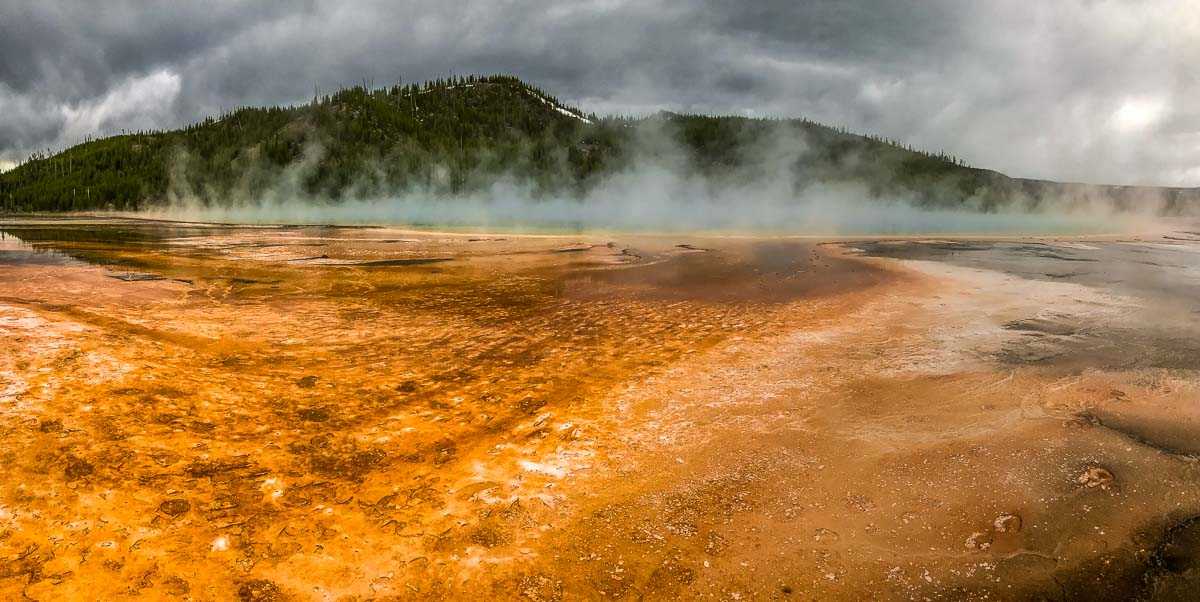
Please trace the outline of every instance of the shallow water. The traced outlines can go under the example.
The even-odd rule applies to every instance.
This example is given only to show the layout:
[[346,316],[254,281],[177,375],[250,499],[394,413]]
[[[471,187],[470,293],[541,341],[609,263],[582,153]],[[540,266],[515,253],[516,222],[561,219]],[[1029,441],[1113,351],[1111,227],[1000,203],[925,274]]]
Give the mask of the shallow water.
[[1189,230],[1140,237],[840,240],[695,235],[458,233],[348,227],[241,227],[92,219],[5,221],[0,254],[0,597],[370,598],[666,598],[976,599],[1082,598],[1098,590],[1120,597],[1175,599],[1200,587],[1191,543],[1200,509],[1200,479],[1191,442],[1200,437],[1196,251]]
[[788,235],[841,236],[890,236],[924,234],[957,235],[1085,235],[1140,232],[1161,226],[1159,218],[1135,213],[1026,211],[991,212],[921,208],[899,201],[868,200],[836,195],[769,201],[750,195],[716,199],[668,196],[664,198],[626,197],[586,202],[572,199],[480,198],[437,199],[418,196],[342,202],[335,204],[294,201],[167,207],[127,216],[181,221],[271,225],[285,223],[411,227],[416,229],[558,234],[572,234],[603,231],[633,233]]
[[5,230],[0,230],[0,263],[19,264],[41,264],[50,265],[67,263],[73,260],[70,257],[62,253],[49,249],[41,249]]

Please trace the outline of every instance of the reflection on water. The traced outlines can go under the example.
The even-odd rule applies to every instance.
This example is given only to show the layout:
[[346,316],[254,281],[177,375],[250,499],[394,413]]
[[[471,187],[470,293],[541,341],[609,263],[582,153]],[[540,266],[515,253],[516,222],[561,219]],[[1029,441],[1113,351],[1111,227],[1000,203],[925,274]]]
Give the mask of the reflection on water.
[[0,265],[28,264],[43,265],[63,265],[77,262],[72,257],[50,248],[36,246],[19,237],[5,230],[0,230]]
[[31,264],[60,265],[72,263],[83,263],[101,265],[125,265],[128,261],[118,256],[122,251],[169,246],[175,240],[223,233],[233,229],[226,227],[190,227],[150,222],[133,223],[56,218],[44,223],[7,225],[0,229],[0,264]]

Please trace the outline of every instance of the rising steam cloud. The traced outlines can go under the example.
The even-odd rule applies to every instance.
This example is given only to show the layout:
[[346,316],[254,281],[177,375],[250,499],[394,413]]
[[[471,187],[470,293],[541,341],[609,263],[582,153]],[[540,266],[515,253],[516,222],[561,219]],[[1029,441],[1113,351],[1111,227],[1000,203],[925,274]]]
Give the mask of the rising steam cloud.
[[[504,174],[469,192],[451,194],[437,184],[384,191],[368,183],[350,187],[352,192],[336,200],[306,192],[303,182],[325,155],[320,144],[310,144],[300,161],[267,175],[260,169],[247,169],[244,184],[231,190],[197,190],[188,184],[186,155],[181,154],[173,169],[167,204],[148,209],[141,215],[182,221],[275,224],[388,225],[481,230],[618,231],[705,231],[811,235],[1120,233],[1156,229],[1163,200],[1150,197],[1119,205],[1099,192],[1076,188],[1052,203],[1012,204],[1005,209],[983,211],[973,199],[955,208],[929,208],[910,198],[874,196],[864,182],[826,179],[794,169],[810,150],[801,131],[782,123],[749,148],[745,168],[717,178],[698,172],[674,135],[657,120],[641,121],[630,167],[610,175],[581,195],[540,193],[533,183]],[[250,194],[250,181],[270,177],[270,185]],[[449,170],[435,168],[442,178]]]

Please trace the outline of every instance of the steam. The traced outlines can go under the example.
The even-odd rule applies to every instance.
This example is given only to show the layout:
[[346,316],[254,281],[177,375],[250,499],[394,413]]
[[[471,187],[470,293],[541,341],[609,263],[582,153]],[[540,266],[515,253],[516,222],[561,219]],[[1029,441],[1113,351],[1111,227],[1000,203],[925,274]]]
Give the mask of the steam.
[[829,235],[968,234],[1066,234],[1135,232],[1156,229],[1164,200],[1152,197],[1119,203],[1096,190],[1081,187],[1067,190],[1052,202],[1020,198],[1002,209],[986,211],[978,198],[952,208],[930,208],[911,198],[873,195],[868,183],[823,177],[796,169],[810,149],[801,131],[782,121],[744,151],[740,167],[719,175],[703,174],[664,120],[652,119],[639,122],[629,166],[610,175],[580,194],[546,193],[537,183],[508,174],[499,175],[467,192],[447,193],[448,168],[435,166],[427,183],[398,190],[381,190],[377,178],[366,177],[338,200],[307,192],[303,183],[326,155],[320,144],[309,144],[301,160],[277,171],[253,165],[243,168],[241,179],[230,191],[189,185],[187,154],[179,154],[172,170],[168,203],[143,212],[150,217],[185,221],[266,224],[394,225],[472,230],[613,231],[691,232],[696,231]]

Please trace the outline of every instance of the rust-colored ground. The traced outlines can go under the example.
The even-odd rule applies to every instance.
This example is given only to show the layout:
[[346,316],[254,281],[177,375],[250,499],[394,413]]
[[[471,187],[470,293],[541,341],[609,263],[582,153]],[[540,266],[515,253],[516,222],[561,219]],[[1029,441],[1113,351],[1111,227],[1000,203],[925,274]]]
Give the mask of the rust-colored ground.
[[[936,257],[937,241],[877,246],[747,238],[468,235],[332,228],[183,228],[106,221],[9,224],[0,259],[0,599],[533,599],[1010,599],[1084,597],[1090,592],[1175,600],[1195,592],[1200,574],[1199,383],[1188,329],[1198,320],[1185,295],[1130,291],[1052,275],[1039,279]],[[1179,278],[1195,278],[1195,253],[1177,261]],[[1158,320],[1174,334],[1143,327]]]

